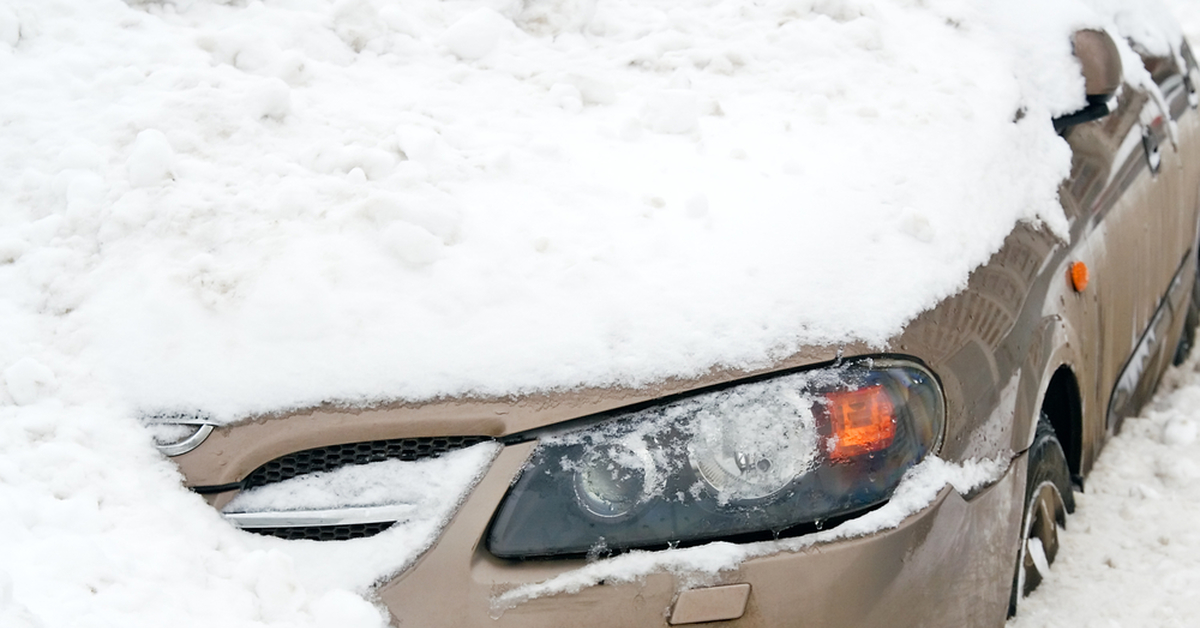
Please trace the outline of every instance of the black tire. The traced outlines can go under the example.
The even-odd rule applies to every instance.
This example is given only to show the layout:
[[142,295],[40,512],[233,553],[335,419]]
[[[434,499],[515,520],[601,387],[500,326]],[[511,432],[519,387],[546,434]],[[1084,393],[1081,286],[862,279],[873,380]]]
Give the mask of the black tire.
[[1010,599],[1009,616],[1015,615],[1020,598],[1027,596],[1039,585],[1046,575],[1046,571],[1055,558],[1059,548],[1058,530],[1066,528],[1066,516],[1075,509],[1070,472],[1064,452],[1047,415],[1043,411],[1037,425],[1034,441],[1029,450],[1023,519],[1015,573]]

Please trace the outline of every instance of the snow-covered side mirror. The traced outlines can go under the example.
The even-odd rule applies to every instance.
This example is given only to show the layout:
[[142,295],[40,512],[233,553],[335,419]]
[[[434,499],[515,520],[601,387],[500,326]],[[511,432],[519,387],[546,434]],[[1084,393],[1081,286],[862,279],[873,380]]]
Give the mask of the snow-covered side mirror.
[[1122,67],[1119,51],[1115,43],[1106,32],[1097,30],[1080,30],[1075,33],[1073,40],[1074,53],[1082,65],[1087,101],[1087,106],[1076,112],[1054,119],[1055,130],[1060,133],[1072,126],[1103,117],[1111,112],[1110,104],[1122,82]]

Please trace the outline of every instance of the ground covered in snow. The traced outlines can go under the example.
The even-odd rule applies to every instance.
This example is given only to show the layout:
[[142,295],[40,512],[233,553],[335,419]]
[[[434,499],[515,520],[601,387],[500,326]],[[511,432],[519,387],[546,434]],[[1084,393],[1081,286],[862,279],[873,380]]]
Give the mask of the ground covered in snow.
[[[140,412],[195,410],[221,420],[326,401],[356,403],[463,393],[496,394],[582,385],[630,384],[701,372],[715,365],[758,366],[805,343],[884,342],[909,318],[957,289],[1020,219],[1064,227],[1054,194],[1070,158],[1047,121],[1083,103],[1067,35],[1083,25],[1151,35],[1142,45],[1165,50],[1174,27],[1133,0],[1014,0],[992,6],[963,0],[836,0],[657,2],[625,0],[272,0],[267,2],[11,0],[0,5],[0,424],[0,625],[24,628],[71,626],[380,626],[385,616],[365,599],[369,575],[317,581],[305,575],[304,556],[234,531],[180,483],[136,420]],[[1194,420],[1164,405],[1160,414],[1132,424],[1108,455],[1136,484],[1110,482],[1121,503],[1102,512],[1135,515],[1185,498],[1192,467],[1172,456],[1196,446]],[[1091,527],[1111,550],[1103,570],[1081,549],[1078,564],[1106,574],[1156,573],[1161,590],[1184,590],[1194,572],[1137,561],[1190,543],[1180,518],[1158,515],[1163,532],[1129,539],[1101,527],[1098,486],[1085,497],[1067,549]],[[1052,605],[1033,599],[1026,621],[1043,621]],[[1142,473],[1144,459],[1121,448],[1148,448],[1159,466]],[[1169,403],[1200,390],[1189,373]]]
[[1060,537],[1062,545],[1049,577],[1024,603],[1010,628],[1071,627],[1104,628],[1121,626],[1194,627],[1200,619],[1200,532],[1194,523],[1200,508],[1200,391],[1200,360],[1195,354],[1185,365],[1168,373],[1157,397],[1139,418],[1125,421],[1122,434],[1108,444],[1088,480],[1085,493],[1076,494],[1077,510],[1068,520],[1068,528]]

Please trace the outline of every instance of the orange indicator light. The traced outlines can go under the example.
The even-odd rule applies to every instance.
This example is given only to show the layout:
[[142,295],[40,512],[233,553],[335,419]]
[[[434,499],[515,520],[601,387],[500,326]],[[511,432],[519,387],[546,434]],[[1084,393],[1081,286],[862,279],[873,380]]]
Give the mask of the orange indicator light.
[[1070,267],[1070,278],[1072,286],[1076,292],[1081,292],[1087,287],[1089,280],[1089,272],[1085,263],[1081,262],[1074,262]]
[[855,390],[831,392],[826,395],[834,442],[830,455],[832,460],[844,460],[864,454],[882,450],[891,445],[895,437],[895,413],[892,400],[880,384]]

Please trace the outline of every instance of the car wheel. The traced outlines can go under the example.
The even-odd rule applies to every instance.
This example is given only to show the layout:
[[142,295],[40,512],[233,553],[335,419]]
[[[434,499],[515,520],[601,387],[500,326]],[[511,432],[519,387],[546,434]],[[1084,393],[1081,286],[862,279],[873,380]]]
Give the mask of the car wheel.
[[1070,474],[1064,451],[1044,410],[1038,422],[1034,441],[1028,453],[1027,479],[1021,541],[1010,601],[1009,616],[1015,615],[1019,599],[1028,595],[1043,581],[1059,550],[1059,529],[1065,529],[1067,515],[1075,509]]

